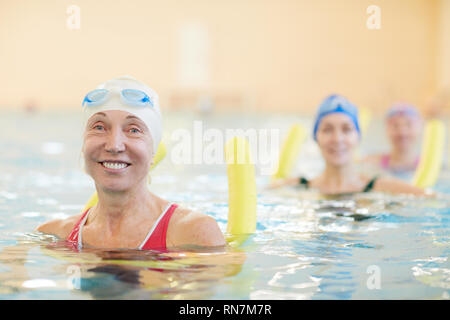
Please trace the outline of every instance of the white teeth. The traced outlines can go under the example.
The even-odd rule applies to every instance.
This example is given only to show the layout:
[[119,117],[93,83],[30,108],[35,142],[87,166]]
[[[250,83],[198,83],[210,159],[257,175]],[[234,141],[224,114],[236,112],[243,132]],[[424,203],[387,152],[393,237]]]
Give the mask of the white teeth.
[[126,167],[128,165],[124,163],[110,162],[103,162],[103,166],[107,168],[114,169],[121,169]]

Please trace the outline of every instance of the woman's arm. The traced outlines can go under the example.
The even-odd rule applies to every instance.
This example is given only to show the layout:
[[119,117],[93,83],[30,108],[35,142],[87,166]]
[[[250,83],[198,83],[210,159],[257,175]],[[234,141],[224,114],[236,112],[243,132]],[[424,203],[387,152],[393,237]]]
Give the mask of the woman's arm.
[[292,177],[294,178],[289,178],[276,180],[270,183],[267,189],[274,189],[286,186],[294,186],[299,184],[299,178],[297,177]]
[[178,247],[186,245],[205,246],[226,246],[226,241],[215,219],[205,214],[191,211],[186,209],[178,208],[176,212],[177,214],[173,216],[169,225],[167,233],[167,240],[168,246]]
[[82,214],[77,214],[79,215],[72,216],[65,219],[58,219],[49,221],[40,225],[35,230],[43,233],[54,235],[62,239],[66,239],[75,225],[76,222],[81,218]]
[[409,184],[401,180],[393,178],[381,177],[376,180],[374,187],[374,191],[402,194],[410,194],[418,196],[434,197],[437,195],[433,192],[428,192],[423,189]]
[[215,219],[211,217],[204,214],[199,214],[197,217],[190,219],[189,223],[186,224],[186,228],[184,234],[187,244],[191,244],[201,246],[225,246],[226,242],[224,237]]

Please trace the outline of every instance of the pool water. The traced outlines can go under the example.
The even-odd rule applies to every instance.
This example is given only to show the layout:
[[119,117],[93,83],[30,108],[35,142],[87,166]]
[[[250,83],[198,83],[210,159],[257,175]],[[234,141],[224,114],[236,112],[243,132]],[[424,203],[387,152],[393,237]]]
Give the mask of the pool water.
[[[4,112],[0,118],[0,146],[2,150],[0,178],[0,299],[450,299],[450,196],[443,195],[435,199],[425,199],[376,193],[360,194],[349,197],[327,197],[293,188],[265,190],[270,177],[257,174],[258,202],[258,220],[255,234],[248,236],[241,246],[217,250],[194,248],[163,253],[128,250],[102,250],[87,248],[80,253],[69,250],[60,239],[33,231],[37,225],[49,220],[78,214],[95,189],[92,181],[82,170],[80,164],[81,132],[79,114],[50,112],[32,114]],[[281,139],[291,124],[299,122],[309,127],[310,119],[300,116],[265,114],[200,114],[184,113],[166,113],[164,141],[168,147],[168,154],[153,172],[150,190],[162,197],[213,216],[225,233],[228,213],[228,187],[225,165],[174,164],[170,159],[171,132],[178,128],[192,129],[193,120],[200,120],[210,128],[279,128]],[[302,150],[298,171],[313,174],[321,169],[313,143],[309,140]],[[445,167],[434,190],[450,194],[450,175]],[[373,125],[381,133],[367,138],[360,147],[363,152],[383,143],[381,128]]]

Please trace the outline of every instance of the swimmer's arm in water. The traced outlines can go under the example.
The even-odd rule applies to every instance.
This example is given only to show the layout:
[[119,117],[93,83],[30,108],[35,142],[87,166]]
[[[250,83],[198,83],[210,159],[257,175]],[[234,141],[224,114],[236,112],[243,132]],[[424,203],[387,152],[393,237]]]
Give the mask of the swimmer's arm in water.
[[270,183],[267,187],[267,189],[274,189],[286,186],[295,186],[299,184],[299,177],[292,177],[294,178],[289,178],[276,180]]
[[410,194],[418,196],[434,197],[437,195],[434,193],[425,191],[424,189],[408,184],[401,180],[393,178],[381,177],[376,180],[373,191],[392,193],[403,194]]
[[226,241],[215,219],[205,214],[195,212],[185,209],[179,208],[177,214],[173,216],[169,225],[167,235],[167,247],[178,247],[187,245],[204,246],[226,246]]
[[38,226],[35,230],[42,233],[54,235],[61,239],[66,239],[72,230],[76,223],[81,217],[81,214],[77,214],[79,215],[72,216],[66,219],[58,219],[49,221]]

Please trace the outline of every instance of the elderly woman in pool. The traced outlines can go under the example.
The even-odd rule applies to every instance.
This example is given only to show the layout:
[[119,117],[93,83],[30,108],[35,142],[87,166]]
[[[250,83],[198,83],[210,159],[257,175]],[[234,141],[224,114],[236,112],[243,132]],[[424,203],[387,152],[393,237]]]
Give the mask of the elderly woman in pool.
[[106,82],[93,91],[87,94],[83,102],[85,119],[83,153],[86,172],[94,179],[98,197],[98,204],[81,214],[62,220],[50,221],[38,227],[38,231],[58,236],[71,242],[80,249],[84,245],[100,248],[133,248],[155,250],[164,250],[168,247],[178,247],[186,245],[209,246],[225,246],[225,239],[215,220],[211,217],[204,214],[190,211],[157,196],[148,190],[147,176],[162,134],[162,121],[158,103],[158,96],[153,90],[142,83],[130,77],[121,77]]
[[394,174],[412,173],[416,168],[419,161],[419,156],[417,152],[417,145],[422,126],[422,119],[418,111],[414,106],[404,103],[396,103],[388,111],[385,118],[386,132],[392,149],[387,153],[371,155],[365,158],[363,162],[373,165]]
[[400,180],[376,176],[372,177],[358,172],[353,153],[360,140],[360,131],[358,121],[358,109],[344,97],[337,95],[331,95],[325,99],[319,107],[316,118],[313,132],[314,138],[318,145],[325,162],[325,169],[322,174],[310,181],[302,177],[290,178],[282,181],[276,182],[271,186],[272,188],[287,185],[301,185],[306,188],[312,188],[317,189],[324,194],[343,194],[347,193],[375,191],[395,193],[406,193],[418,195],[426,195],[422,189],[406,184]]

